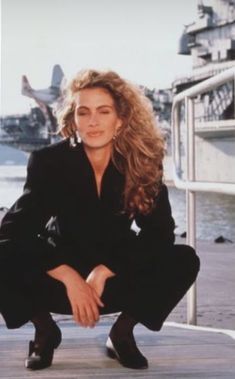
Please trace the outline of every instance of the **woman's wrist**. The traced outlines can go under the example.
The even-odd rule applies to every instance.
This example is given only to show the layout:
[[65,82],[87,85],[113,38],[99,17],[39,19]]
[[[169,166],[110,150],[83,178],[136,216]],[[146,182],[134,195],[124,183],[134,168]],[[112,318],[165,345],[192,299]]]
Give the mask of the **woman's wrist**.
[[70,283],[72,278],[75,277],[80,277],[79,273],[73,269],[73,268],[68,265],[62,265],[54,269],[47,271],[48,275],[62,282],[65,286],[69,283]]
[[101,277],[105,279],[105,280],[111,277],[115,276],[115,273],[111,271],[108,267],[103,264],[99,264],[101,265],[96,266],[95,270],[99,272],[98,273]]

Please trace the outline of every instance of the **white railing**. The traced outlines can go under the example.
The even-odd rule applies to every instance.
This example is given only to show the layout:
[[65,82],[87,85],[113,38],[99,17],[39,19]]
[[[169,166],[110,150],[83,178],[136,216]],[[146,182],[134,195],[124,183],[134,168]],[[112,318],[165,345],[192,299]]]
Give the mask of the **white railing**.
[[[195,192],[199,191],[216,192],[227,194],[235,195],[235,183],[205,182],[196,181],[195,168],[195,128],[194,105],[194,98],[197,96],[212,90],[228,82],[233,81],[235,89],[235,66],[225,71],[194,86],[176,95],[173,100],[172,115],[172,142],[173,164],[173,176],[174,182],[177,188],[186,190],[186,208],[187,238],[187,243],[196,249],[196,205]],[[183,100],[185,104],[186,144],[186,178],[182,179],[181,153],[180,140],[180,105]],[[187,315],[187,323],[196,325],[197,321],[196,286],[195,282],[188,292]]]

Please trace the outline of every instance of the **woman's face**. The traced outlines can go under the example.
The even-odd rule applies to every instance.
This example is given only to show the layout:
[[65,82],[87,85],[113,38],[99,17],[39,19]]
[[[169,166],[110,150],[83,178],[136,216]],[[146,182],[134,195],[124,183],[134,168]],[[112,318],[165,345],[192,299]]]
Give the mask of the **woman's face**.
[[87,148],[99,148],[110,146],[118,128],[122,126],[122,121],[118,116],[115,107],[114,100],[108,91],[102,88],[89,88],[80,90],[75,96],[75,110],[74,117],[76,128],[82,141]]

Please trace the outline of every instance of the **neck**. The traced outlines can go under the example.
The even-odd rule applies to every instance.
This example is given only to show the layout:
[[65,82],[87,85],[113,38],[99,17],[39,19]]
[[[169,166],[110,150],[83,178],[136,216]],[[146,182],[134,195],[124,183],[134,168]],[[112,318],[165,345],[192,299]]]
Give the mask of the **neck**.
[[109,162],[111,155],[111,147],[109,146],[100,148],[91,148],[84,146],[85,151],[95,172],[100,174],[104,174],[103,173]]

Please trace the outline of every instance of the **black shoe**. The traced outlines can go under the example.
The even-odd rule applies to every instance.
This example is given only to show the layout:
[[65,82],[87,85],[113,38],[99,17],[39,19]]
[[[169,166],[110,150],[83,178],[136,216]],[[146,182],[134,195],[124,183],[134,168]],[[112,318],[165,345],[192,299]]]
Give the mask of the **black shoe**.
[[142,354],[137,347],[136,343],[133,336],[124,339],[119,341],[112,337],[111,338],[111,332],[106,343],[106,350],[107,354],[110,358],[117,359],[123,366],[134,369],[144,369],[148,368],[148,362],[146,358]]
[[61,341],[61,332],[58,326],[54,322],[51,328],[46,335],[40,335],[38,339],[40,342],[35,340],[29,342],[29,351],[28,356],[25,361],[25,368],[33,370],[39,370],[51,366],[55,349],[60,345]]

